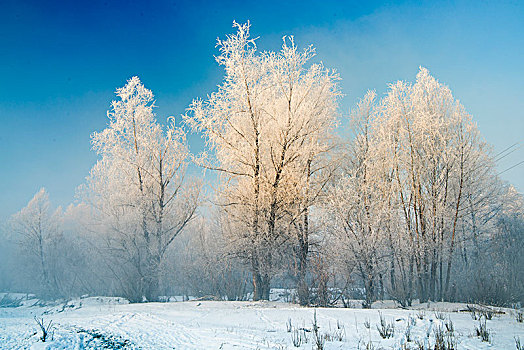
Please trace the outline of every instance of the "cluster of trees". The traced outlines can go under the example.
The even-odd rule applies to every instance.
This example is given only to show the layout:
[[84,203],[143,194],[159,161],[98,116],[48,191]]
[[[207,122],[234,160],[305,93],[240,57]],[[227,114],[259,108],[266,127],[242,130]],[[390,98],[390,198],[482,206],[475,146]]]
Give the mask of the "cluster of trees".
[[376,288],[387,289],[388,293],[403,305],[410,305],[415,296],[422,302],[429,300],[453,300],[457,294],[456,280],[452,278],[455,264],[465,263],[466,274],[468,259],[472,259],[470,249],[478,256],[478,240],[492,238],[498,220],[511,211],[508,205],[513,205],[516,198],[511,198],[497,176],[489,148],[481,138],[474,123],[448,88],[433,78],[426,69],[421,68],[414,84],[401,82],[391,85],[385,97],[377,102],[375,92],[369,92],[359,103],[352,116],[354,135],[340,166],[341,174],[327,195],[328,230],[346,243],[341,246],[347,251],[342,258],[348,261],[349,269],[355,269],[365,288],[365,305],[369,306],[377,297]]
[[[360,295],[366,308],[379,298],[390,297],[407,306],[414,300],[477,300],[495,303],[523,302],[524,205],[521,195],[498,179],[491,149],[482,139],[471,117],[448,89],[421,67],[414,83],[396,82],[380,100],[373,91],[367,93],[350,114],[351,137],[338,136],[339,75],[319,63],[311,64],[315,48],[298,49],[292,37],[285,37],[280,52],[259,52],[247,24],[235,24],[237,32],[218,42],[220,53],[215,59],[225,70],[224,80],[215,93],[190,105],[180,127],[171,117],[165,127],[156,120],[153,94],[134,76],[119,90],[108,114],[110,125],[102,132],[92,134],[92,144],[100,158],[79,190],[80,204],[52,211],[45,189],[38,192],[25,208],[13,216],[8,231],[11,239],[24,253],[12,261],[22,260],[29,285],[17,281],[16,288],[32,288],[43,296],[52,297],[86,293],[124,295],[132,301],[158,300],[163,296],[178,294],[236,299],[270,299],[270,286],[293,287],[300,305],[327,304]],[[190,163],[218,174],[211,193],[204,197],[201,177],[186,175]],[[193,157],[189,152],[184,125],[206,138],[207,151]]]

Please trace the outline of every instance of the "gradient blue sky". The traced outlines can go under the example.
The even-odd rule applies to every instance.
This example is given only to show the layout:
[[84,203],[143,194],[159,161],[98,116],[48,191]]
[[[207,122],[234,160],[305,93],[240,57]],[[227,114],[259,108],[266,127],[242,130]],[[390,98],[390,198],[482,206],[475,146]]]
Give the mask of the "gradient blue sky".
[[[421,2],[335,1],[186,1],[42,1],[4,0],[0,5],[0,219],[5,218],[25,205],[40,187],[46,187],[54,204],[64,206],[73,201],[76,187],[82,183],[97,158],[90,148],[90,133],[104,129],[107,123],[106,112],[117,88],[123,85],[129,77],[136,75],[156,94],[158,118],[163,121],[169,116],[182,114],[192,99],[211,93],[222,80],[222,71],[214,61],[216,38],[233,32],[232,21],[252,23],[252,34],[260,37],[258,44],[261,50],[279,50],[282,35],[293,34],[301,47],[312,43],[317,49],[318,59],[341,73],[343,91],[346,95],[342,102],[341,112],[345,112],[369,89],[376,89],[379,95],[384,93],[388,84],[398,79],[413,81],[420,65],[427,67],[435,77],[449,86],[473,116],[486,140],[499,152],[517,142],[524,144],[524,6],[522,1]],[[502,174],[503,178],[515,184],[520,191],[524,191],[524,164]],[[500,172],[524,159],[524,146],[498,162]],[[196,152],[202,149],[202,141],[197,134],[189,138],[191,148]]]

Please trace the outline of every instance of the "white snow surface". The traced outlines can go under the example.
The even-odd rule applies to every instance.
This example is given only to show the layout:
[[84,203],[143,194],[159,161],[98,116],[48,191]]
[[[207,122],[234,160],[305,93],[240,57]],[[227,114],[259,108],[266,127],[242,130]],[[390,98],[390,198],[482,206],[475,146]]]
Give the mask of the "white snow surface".
[[[409,310],[393,308],[393,302],[377,303],[373,306],[381,309],[307,308],[283,302],[192,301],[178,302],[130,304],[123,298],[91,297],[71,301],[67,303],[50,307],[35,305],[36,300],[15,308],[0,308],[0,349],[214,349],[315,349],[312,333],[312,322],[315,309],[321,334],[343,333],[342,341],[330,339],[325,342],[325,349],[365,349],[368,343],[372,342],[375,349],[399,349],[406,341],[405,331],[410,318],[417,321],[411,329],[411,348],[415,348],[415,341],[428,342],[426,335],[430,331],[429,344],[434,342],[433,328],[445,326],[442,317],[453,320],[458,349],[515,349],[515,336],[524,342],[524,324],[516,322],[513,309],[498,309],[506,313],[498,315],[487,321],[487,327],[491,333],[491,342],[482,342],[475,334],[475,327],[480,322],[472,319],[469,312],[459,312],[467,306],[463,304],[441,303],[421,304]],[[44,343],[39,339],[41,332],[34,320],[34,316],[44,318],[45,322],[53,321],[53,339]],[[379,310],[387,322],[395,323],[394,337],[382,340],[377,329]],[[289,321],[292,327],[308,337],[308,342],[295,347],[292,340],[293,331],[288,333]]]

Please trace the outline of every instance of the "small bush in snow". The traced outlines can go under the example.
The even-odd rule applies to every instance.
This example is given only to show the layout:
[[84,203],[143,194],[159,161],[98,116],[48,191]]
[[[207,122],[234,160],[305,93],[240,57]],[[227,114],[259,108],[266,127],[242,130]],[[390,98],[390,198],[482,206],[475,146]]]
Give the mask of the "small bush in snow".
[[482,321],[483,320],[479,320],[479,326],[475,328],[475,332],[477,337],[480,337],[483,342],[490,342],[491,338],[491,334],[490,330],[487,329],[486,320]]
[[480,319],[482,316],[479,310],[473,306],[467,305],[467,310],[470,314],[471,318],[474,320],[480,320]]
[[[454,333],[455,332],[447,330],[448,326],[446,324],[446,330],[440,327],[434,328],[435,343],[434,350],[455,350],[457,345]],[[451,324],[451,329],[453,329],[452,322]]]
[[313,326],[313,330],[314,344],[316,346],[316,350],[322,350],[324,349],[324,345],[326,340],[324,336],[320,333],[318,323],[317,324],[316,309],[314,312]]
[[481,314],[486,320],[492,320],[492,319],[494,315],[496,313],[491,310],[483,310]]
[[50,338],[52,341],[54,332],[52,321],[51,319],[47,324],[46,324],[43,318],[39,318],[35,316],[34,319],[37,324],[39,327],[42,333],[40,340],[43,342],[45,342]]
[[447,319],[449,320],[445,321],[445,325],[447,332],[452,333],[454,333],[454,325],[452,321],[450,320],[452,319]]
[[288,332],[291,333],[292,344],[296,347],[300,347],[303,343],[308,343],[309,338],[308,337],[307,332],[309,332],[309,330],[303,327],[298,329],[292,326],[291,318],[288,319],[287,328]]
[[380,323],[378,326],[377,324],[377,329],[380,335],[383,339],[387,339],[393,337],[394,333],[394,322],[388,323],[380,312],[379,311]]
[[345,328],[343,324],[337,319],[337,329],[343,329]]
[[470,315],[473,320],[476,320],[480,318],[480,317],[475,310],[471,310],[473,311],[470,311]]
[[368,320],[367,319],[364,323],[365,328],[370,329],[370,325],[371,327],[370,322],[369,320]]
[[520,341],[520,337],[517,336],[513,339],[515,339],[515,343],[516,347],[517,350],[524,350],[524,345],[522,345]]
[[345,335],[346,337],[345,327],[338,319],[337,321],[337,327],[336,329],[325,334],[324,335],[325,340],[328,341],[337,341],[341,342],[344,341]]
[[302,336],[303,332],[297,329],[294,329],[291,333],[292,342],[295,347],[300,347],[302,344],[303,340]]
[[485,308],[480,308],[475,306],[467,305],[467,311],[469,311],[471,316],[473,320],[479,320],[483,317],[487,320],[492,320],[492,319],[496,312],[493,310]]
[[337,341],[341,342],[344,341],[345,335],[345,329],[343,325],[337,325],[337,329],[336,329],[325,334],[324,335],[325,340],[328,341]]
[[408,324],[405,331],[404,335],[405,335],[406,342],[411,342],[413,340],[411,336],[411,327],[413,327],[409,324]]

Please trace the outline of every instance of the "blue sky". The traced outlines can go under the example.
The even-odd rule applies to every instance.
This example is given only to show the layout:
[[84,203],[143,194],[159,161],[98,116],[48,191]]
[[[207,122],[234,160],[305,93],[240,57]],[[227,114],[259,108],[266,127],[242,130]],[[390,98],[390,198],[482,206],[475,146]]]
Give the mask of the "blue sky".
[[[369,89],[376,89],[379,95],[384,93],[388,84],[397,80],[414,80],[419,66],[426,66],[436,78],[448,85],[473,116],[486,140],[499,152],[519,141],[518,149],[497,164],[501,172],[524,159],[524,78],[524,6],[522,2],[482,1],[461,2],[293,1],[155,1],[43,1],[3,0],[0,5],[0,219],[5,218],[25,205],[40,187],[47,187],[53,204],[66,205],[73,201],[76,187],[82,183],[97,158],[90,148],[90,133],[104,129],[107,123],[106,112],[117,88],[123,85],[130,76],[137,75],[156,96],[158,118],[163,122],[169,115],[180,116],[194,97],[205,97],[221,82],[222,72],[214,60],[216,38],[233,32],[232,21],[251,21],[253,36],[260,36],[258,47],[263,50],[279,50],[282,35],[294,35],[299,46],[313,44],[317,49],[317,59],[338,70],[342,78],[341,86],[345,95],[340,110],[344,113]],[[503,178],[524,192],[524,164],[502,174]],[[191,148],[196,152],[202,149],[202,141],[197,134],[189,138]]]

